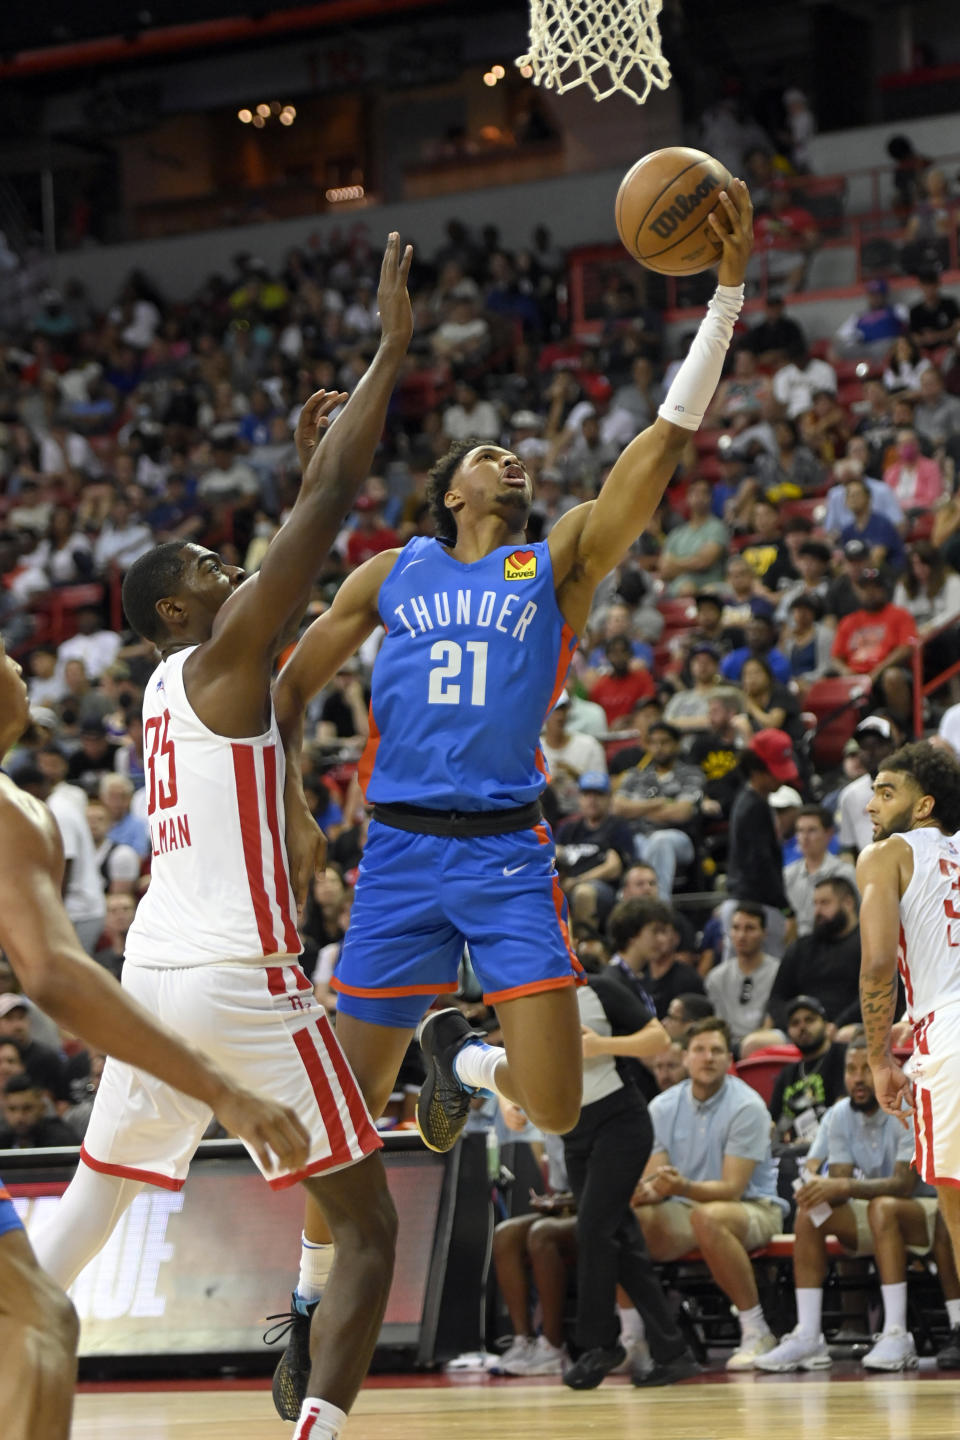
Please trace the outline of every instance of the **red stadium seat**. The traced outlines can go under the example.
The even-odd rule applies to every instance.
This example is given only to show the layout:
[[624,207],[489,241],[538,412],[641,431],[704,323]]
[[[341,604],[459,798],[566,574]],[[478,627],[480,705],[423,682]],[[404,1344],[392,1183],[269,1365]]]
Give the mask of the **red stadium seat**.
[[799,1049],[791,1044],[769,1046],[744,1059],[737,1061],[734,1068],[735,1074],[752,1088],[769,1104],[777,1077],[784,1066],[801,1058]]
[[693,600],[688,597],[664,597],[657,600],[657,608],[664,620],[664,635],[688,628],[696,621],[696,609]]
[[815,768],[823,770],[840,764],[845,743],[851,738],[860,718],[870,690],[869,680],[862,676],[823,677],[812,685],[804,697],[804,708],[815,716],[817,729],[813,741],[811,757]]

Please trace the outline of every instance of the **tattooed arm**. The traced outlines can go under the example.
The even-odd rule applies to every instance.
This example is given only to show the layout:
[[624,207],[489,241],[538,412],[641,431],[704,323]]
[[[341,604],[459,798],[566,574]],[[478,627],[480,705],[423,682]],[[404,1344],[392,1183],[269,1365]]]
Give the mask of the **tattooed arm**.
[[907,1127],[913,1107],[910,1082],[891,1054],[890,1033],[894,1021],[897,987],[897,954],[900,928],[899,901],[912,876],[913,852],[898,835],[866,847],[857,861],[857,882],[861,897],[860,923],[861,948],[860,997],[869,1058],[878,1101],[884,1110],[894,1115]]

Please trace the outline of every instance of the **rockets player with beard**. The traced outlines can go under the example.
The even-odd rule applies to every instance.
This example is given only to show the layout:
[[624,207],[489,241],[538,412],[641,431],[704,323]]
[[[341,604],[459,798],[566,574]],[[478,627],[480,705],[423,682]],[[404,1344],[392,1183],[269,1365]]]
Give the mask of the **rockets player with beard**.
[[[565,904],[556,876],[553,839],[542,819],[539,797],[547,778],[538,740],[544,717],[556,700],[599,582],[622,562],[650,519],[714,392],[742,301],[742,285],[752,243],[752,208],[747,187],[737,179],[710,218],[722,246],[717,293],[653,423],[624,449],[596,498],[564,514],[543,542],[527,545],[524,534],[533,497],[531,480],[516,455],[495,445],[461,441],[435,467],[427,490],[438,534],[373,558],[346,579],[327,613],[310,627],[276,683],[275,702],[291,775],[299,770],[304,706],[380,623],[387,631],[373,670],[370,734],[359,775],[373,812],[344,947],[332,985],[338,993],[337,1032],[373,1115],[380,1115],[415,1027],[436,996],[456,990],[458,963],[466,942],[487,1003],[496,1006],[505,1048],[480,1044],[456,1009],[441,1009],[428,1016],[419,1033],[428,1071],[416,1111],[421,1135],[433,1150],[449,1150],[463,1129],[472,1093],[485,1087],[521,1104],[534,1125],[561,1134],[576,1125],[581,1103],[581,1026],[574,988],[580,970],[569,946]],[[329,1238],[309,1204],[290,1344],[278,1368],[274,1393],[299,1393],[303,1369],[297,1310],[305,1317],[323,1287],[318,1251]],[[297,895],[306,892],[318,833],[304,804],[290,805],[287,835]]]
[[[960,835],[960,765],[945,749],[925,741],[906,745],[881,763],[866,810],[874,826],[874,840],[857,859],[857,880],[861,895],[861,1009],[877,1098],[883,1108],[908,1125],[912,1114],[916,1141],[916,1169],[921,1179],[935,1186],[956,1255],[960,1255]],[[894,1019],[898,967],[904,984],[908,1017],[914,1028],[915,1048],[904,1070],[891,1052],[890,1032]]]
[[[127,936],[123,988],[232,1075],[292,1109],[310,1135],[309,1155],[299,1170],[283,1166],[266,1177],[274,1189],[302,1182],[336,1237],[337,1255],[324,1304],[312,1316],[310,1373],[293,1440],[336,1440],[367,1369],[379,1332],[392,1278],[396,1223],[375,1128],[324,1013],[297,962],[301,950],[284,847],[284,756],[269,692],[277,655],[307,606],[315,575],[369,469],[414,326],[406,283],[413,254],[392,233],[384,253],[378,295],[382,334],[376,357],[326,436],[329,411],[347,397],[318,392],[306,404],[296,432],[304,478],[295,504],[252,579],[196,544],[173,542],[146,554],[126,572],[123,604],[133,629],[156,645],[161,658],[144,694],[144,751],[153,861],[151,882]],[[36,1235],[36,1253],[44,1268],[66,1287],[99,1249],[143,1183],[179,1190],[211,1112],[131,1066],[107,1060],[75,1176],[49,1226]]]

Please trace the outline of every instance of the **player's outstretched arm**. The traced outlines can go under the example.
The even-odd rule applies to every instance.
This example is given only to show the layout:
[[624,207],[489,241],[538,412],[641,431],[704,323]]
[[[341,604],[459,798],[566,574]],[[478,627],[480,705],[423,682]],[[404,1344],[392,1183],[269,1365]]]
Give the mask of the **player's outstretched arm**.
[[304,473],[300,493],[288,519],[270,545],[257,575],[242,585],[221,610],[216,619],[208,663],[212,674],[222,675],[224,665],[248,662],[252,656],[265,654],[272,662],[285,628],[304,613],[318,568],[336,537],[362,483],[368,473],[383,430],[387,408],[413,332],[413,315],[407,285],[413,248],[401,249],[398,234],[389,237],[382,263],[378,294],[382,333],[377,354],[342,411],[328,429],[316,422],[325,420],[329,397],[307,401],[295,439]]
[[0,942],[27,995],[61,1026],[84,1038],[90,1045],[148,1072],[210,1106],[224,1126],[251,1144],[268,1169],[271,1164],[270,1150],[285,1168],[299,1169],[306,1163],[310,1138],[292,1111],[235,1086],[200,1052],[180,1041],[126,994],[115,980],[83,952],[67,916],[51,869],[51,842],[14,802],[0,800],[0,849],[4,855],[0,875]]
[[913,1107],[910,1081],[893,1057],[890,1044],[890,1032],[894,1021],[897,989],[897,951],[900,929],[899,903],[904,887],[903,865],[913,859],[909,847],[896,835],[866,847],[857,860],[856,876],[861,898],[860,921],[861,946],[860,994],[862,1019],[866,1035],[869,1062],[873,1074],[878,1102],[885,1111],[894,1115],[906,1125]]
[[582,628],[594,588],[621,561],[652,518],[692,432],[698,428],[717,386],[742,300],[742,287],[753,242],[751,201],[746,185],[738,179],[722,194],[723,220],[714,212],[708,217],[724,249],[719,266],[719,285],[685,361],[676,376],[654,422],[624,449],[594,502],[568,512],[551,531],[550,548],[562,611],[578,631]]
[[303,744],[305,707],[379,624],[378,598],[380,589],[400,551],[388,550],[370,559],[349,576],[337,593],[330,609],[317,619],[305,632],[272,688],[275,712],[286,756],[286,780],[284,797],[286,843],[296,904],[305,904],[309,884],[325,858],[325,840],[306,804],[302,786],[301,755]]

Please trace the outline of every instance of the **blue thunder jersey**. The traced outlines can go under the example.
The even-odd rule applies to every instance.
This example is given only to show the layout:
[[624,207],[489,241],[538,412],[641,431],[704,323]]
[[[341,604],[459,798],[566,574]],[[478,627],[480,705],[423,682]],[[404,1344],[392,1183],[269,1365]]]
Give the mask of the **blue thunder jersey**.
[[563,686],[577,639],[559,611],[547,541],[524,547],[502,546],[480,560],[466,565],[453,559],[438,540],[418,536],[405,546],[379,592],[379,611],[386,633],[373,669],[370,736],[358,771],[367,802],[412,804],[442,810],[479,811],[527,805],[541,793],[548,777],[538,737],[545,717]]

